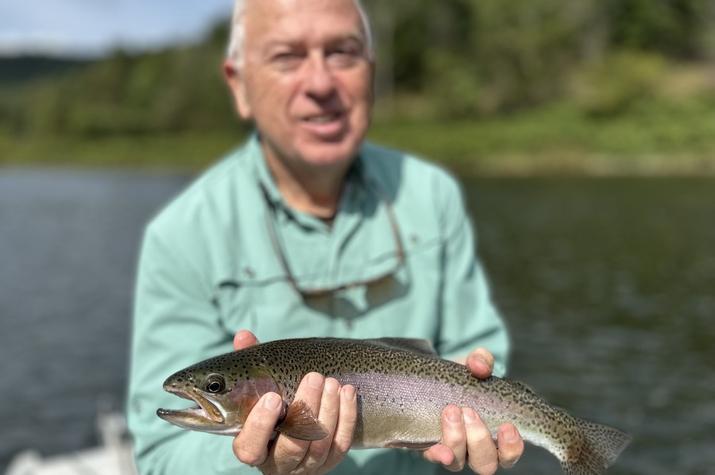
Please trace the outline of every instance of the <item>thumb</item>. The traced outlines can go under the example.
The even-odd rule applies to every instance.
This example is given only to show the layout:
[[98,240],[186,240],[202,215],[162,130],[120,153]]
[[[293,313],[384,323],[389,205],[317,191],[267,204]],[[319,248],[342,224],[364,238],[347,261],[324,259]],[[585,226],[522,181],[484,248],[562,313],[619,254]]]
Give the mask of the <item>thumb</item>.
[[478,348],[471,353],[467,358],[467,365],[475,377],[482,379],[488,378],[491,375],[494,363],[494,357],[489,351],[483,348]]
[[240,350],[254,345],[258,343],[257,339],[253,333],[247,330],[239,330],[235,335],[233,341],[233,345],[235,350]]

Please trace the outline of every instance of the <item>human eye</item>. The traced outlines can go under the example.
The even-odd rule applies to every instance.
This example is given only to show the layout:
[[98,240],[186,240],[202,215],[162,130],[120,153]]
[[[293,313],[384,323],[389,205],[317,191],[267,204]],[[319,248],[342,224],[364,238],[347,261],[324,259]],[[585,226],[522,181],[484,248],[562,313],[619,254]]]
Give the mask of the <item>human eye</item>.
[[294,49],[286,49],[284,50],[277,50],[271,53],[269,60],[271,64],[279,70],[284,71],[292,70],[298,68],[306,55],[302,52]]
[[345,42],[342,42],[331,47],[327,52],[328,61],[333,65],[337,67],[344,68],[353,66],[359,61],[364,58],[364,49],[360,43],[352,41]]

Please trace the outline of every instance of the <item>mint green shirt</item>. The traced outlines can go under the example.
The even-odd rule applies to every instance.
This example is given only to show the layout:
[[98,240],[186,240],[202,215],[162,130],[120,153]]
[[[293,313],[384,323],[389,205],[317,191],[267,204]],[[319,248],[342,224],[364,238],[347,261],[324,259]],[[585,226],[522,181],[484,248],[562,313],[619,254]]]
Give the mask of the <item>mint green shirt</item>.
[[[281,197],[262,156],[259,140],[255,134],[245,145],[202,175],[152,220],[145,230],[136,285],[131,371],[128,406],[129,427],[134,437],[137,464],[143,475],[252,473],[256,470],[243,465],[232,455],[232,438],[181,430],[156,417],[156,408],[182,408],[189,404],[161,390],[163,380],[174,372],[203,359],[232,350],[232,337],[238,329],[251,329],[261,341],[294,337],[325,336],[364,338],[388,336],[430,339],[439,353],[447,358],[463,357],[479,345],[488,348],[496,358],[494,374],[503,375],[508,348],[507,332],[491,300],[483,270],[475,255],[473,234],[457,182],[436,166],[395,151],[365,143],[349,173],[337,215],[331,224],[290,208]],[[423,460],[418,453],[398,450],[352,450],[335,473],[433,474],[435,466]],[[329,295],[305,298],[296,290],[333,288],[346,287]],[[294,286],[287,277],[286,269],[293,275]],[[278,255],[285,255],[285,266]]]

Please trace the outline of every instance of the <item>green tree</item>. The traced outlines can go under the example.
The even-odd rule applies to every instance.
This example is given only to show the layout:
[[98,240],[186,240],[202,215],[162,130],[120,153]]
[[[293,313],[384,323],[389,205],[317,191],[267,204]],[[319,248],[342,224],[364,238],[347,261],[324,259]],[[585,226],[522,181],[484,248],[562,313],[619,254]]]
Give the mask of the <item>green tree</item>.
[[614,46],[654,51],[678,58],[699,58],[705,53],[704,39],[713,27],[712,2],[708,0],[608,0],[603,3],[610,21],[611,39]]

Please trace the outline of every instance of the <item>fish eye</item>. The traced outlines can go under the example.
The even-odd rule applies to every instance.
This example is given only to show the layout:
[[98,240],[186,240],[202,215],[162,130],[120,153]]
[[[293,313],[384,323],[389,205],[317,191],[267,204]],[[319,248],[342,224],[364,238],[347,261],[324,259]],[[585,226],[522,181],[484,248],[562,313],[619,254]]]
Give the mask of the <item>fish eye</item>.
[[207,377],[205,384],[205,390],[210,393],[215,394],[222,392],[225,388],[226,385],[223,377],[219,375],[214,374]]

